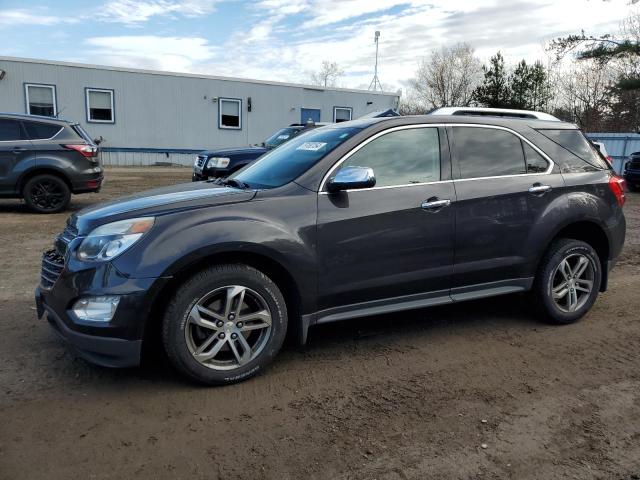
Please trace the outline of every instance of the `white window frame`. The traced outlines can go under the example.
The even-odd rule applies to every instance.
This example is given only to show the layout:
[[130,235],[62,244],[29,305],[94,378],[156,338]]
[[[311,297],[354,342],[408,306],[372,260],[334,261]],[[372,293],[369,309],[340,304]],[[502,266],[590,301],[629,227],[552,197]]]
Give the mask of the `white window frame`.
[[351,107],[346,107],[334,106],[333,109],[333,122],[336,123],[337,115],[337,111],[340,110],[345,110],[349,112],[349,121],[353,120],[353,108]]
[[[88,123],[92,123],[115,124],[115,109],[114,94],[114,90],[110,89],[93,88],[87,87],[85,90],[85,97],[86,119]],[[98,120],[90,118],[90,92],[110,93],[111,120]]]
[[52,91],[53,105],[53,117],[56,117],[58,113],[57,108],[57,101],[56,86],[50,84],[24,83],[25,90],[26,110],[26,114],[32,115],[30,111],[29,88],[30,87],[48,88]]
[[[221,97],[218,100],[218,129],[238,130],[242,130],[242,99]],[[238,104],[239,122],[239,126],[236,127],[232,126],[224,126],[222,123],[222,102],[232,102]]]

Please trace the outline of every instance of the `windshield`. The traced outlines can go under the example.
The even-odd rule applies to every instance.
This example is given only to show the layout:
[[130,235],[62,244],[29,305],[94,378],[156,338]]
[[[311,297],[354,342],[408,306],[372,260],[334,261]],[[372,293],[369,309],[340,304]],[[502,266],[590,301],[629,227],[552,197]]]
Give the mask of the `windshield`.
[[253,188],[263,189],[274,188],[287,184],[299,176],[315,164],[322,158],[338,146],[361,130],[361,128],[352,127],[338,128],[333,127],[311,130],[297,136],[290,141],[266,154],[250,166],[232,175],[229,179],[236,179]]
[[297,130],[293,128],[283,128],[267,139],[265,140],[264,145],[268,148],[274,148],[278,146],[292,138],[297,134]]

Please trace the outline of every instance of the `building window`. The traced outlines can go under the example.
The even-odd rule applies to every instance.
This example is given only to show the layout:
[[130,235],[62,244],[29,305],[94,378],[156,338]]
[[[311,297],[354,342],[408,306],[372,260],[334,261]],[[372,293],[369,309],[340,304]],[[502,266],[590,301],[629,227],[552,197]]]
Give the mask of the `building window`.
[[51,85],[31,84],[25,84],[25,95],[26,99],[27,113],[32,115],[47,116],[53,117],[57,115],[56,102],[56,91],[55,86]]
[[334,107],[334,122],[337,123],[348,121],[352,120],[352,107]]
[[86,101],[87,121],[93,123],[115,123],[114,106],[114,90],[102,89],[86,88]]
[[242,127],[241,117],[242,107],[242,102],[240,99],[220,98],[219,101],[219,128],[224,129],[241,129]]

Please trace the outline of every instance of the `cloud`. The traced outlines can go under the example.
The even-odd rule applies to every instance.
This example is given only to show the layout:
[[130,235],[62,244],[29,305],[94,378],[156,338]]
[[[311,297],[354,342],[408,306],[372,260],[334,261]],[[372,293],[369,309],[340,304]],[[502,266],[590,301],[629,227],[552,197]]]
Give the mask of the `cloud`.
[[140,36],[117,36],[95,37],[87,39],[85,43],[92,49],[92,56],[94,62],[129,67],[188,72],[196,69],[197,64],[211,60],[218,53],[218,48],[210,45],[206,39],[197,37],[164,37],[148,35]]
[[0,10],[0,26],[21,26],[25,25],[44,26],[48,26],[63,23],[74,23],[79,20],[72,18],[47,15],[45,9],[39,8],[31,8],[29,9],[8,9]]
[[130,24],[137,24],[145,22],[156,16],[163,16],[175,14],[191,17],[206,15],[215,11],[216,5],[221,0],[108,0],[101,8],[97,16],[100,20],[119,23]]

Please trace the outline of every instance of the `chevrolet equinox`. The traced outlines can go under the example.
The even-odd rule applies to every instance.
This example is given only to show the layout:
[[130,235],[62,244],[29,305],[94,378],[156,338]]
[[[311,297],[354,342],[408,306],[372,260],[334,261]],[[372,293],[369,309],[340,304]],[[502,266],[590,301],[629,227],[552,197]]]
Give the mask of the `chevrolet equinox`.
[[210,384],[226,384],[246,379],[261,371],[279,352],[288,329],[304,344],[311,325],[526,291],[542,319],[564,325],[584,316],[607,285],[608,275],[622,249],[625,234],[624,183],[575,126],[557,121],[446,115],[364,119],[327,126],[301,134],[230,177],[161,188],[84,209],[72,215],[51,249],[44,254],[36,302],[39,317],[46,315],[50,324],[81,356],[97,364],[118,367],[138,365],[144,342],[161,341],[173,366],[194,380]]

